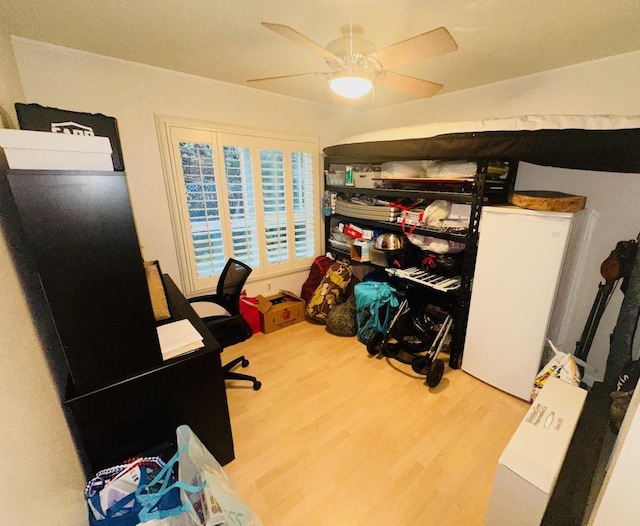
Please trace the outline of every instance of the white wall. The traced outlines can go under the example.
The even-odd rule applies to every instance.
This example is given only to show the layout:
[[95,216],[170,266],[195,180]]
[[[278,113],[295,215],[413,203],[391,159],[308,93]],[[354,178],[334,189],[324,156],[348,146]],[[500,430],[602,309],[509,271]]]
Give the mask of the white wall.
[[15,102],[24,102],[25,98],[20,81],[18,71],[11,44],[10,38],[4,27],[2,20],[0,18],[0,128],[17,128],[17,120],[14,106]]
[[[0,214],[1,231],[0,238],[0,281],[2,288],[0,299],[0,385],[2,389],[0,400],[0,415],[3,426],[0,439],[0,523],[13,525],[49,524],[53,526],[70,526],[86,524],[86,515],[82,494],[85,478],[76,453],[57,393],[54,377],[45,357],[44,347],[53,344],[46,330],[41,333],[37,328],[26,296],[36,299],[35,291],[30,289],[30,277],[26,269],[14,265],[10,249],[12,243],[4,233],[4,217]],[[0,20],[0,122],[6,117],[5,126],[15,126],[16,121],[13,103],[25,100],[8,37]],[[25,279],[25,287],[20,283],[19,274]]]
[[369,130],[434,122],[447,122],[486,119],[531,114],[618,114],[623,115],[640,114],[640,100],[637,95],[640,84],[640,51],[499,82],[462,91],[440,95],[433,98],[407,103],[399,106],[365,113],[364,130]]
[[[26,97],[29,101],[69,110],[104,113],[117,119],[136,223],[145,259],[158,259],[164,272],[171,274],[176,281],[180,280],[154,120],[154,113],[318,137],[321,145],[331,144],[350,132],[348,123],[355,120],[345,117],[351,112],[269,93],[151,67],[22,39],[14,39],[14,47]],[[271,280],[272,289],[300,290],[307,271]],[[255,283],[247,286],[249,294],[266,293],[265,284]],[[347,122],[347,130],[336,123]]]

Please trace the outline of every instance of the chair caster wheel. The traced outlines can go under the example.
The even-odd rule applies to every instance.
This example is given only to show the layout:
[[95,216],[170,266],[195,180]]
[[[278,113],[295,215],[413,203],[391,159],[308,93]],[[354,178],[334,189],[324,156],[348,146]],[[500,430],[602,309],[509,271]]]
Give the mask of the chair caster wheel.
[[249,364],[250,363],[249,360],[245,359],[243,359],[241,363],[241,366],[244,368],[246,368]]
[[255,381],[253,385],[253,389],[257,391],[258,389],[259,391],[262,386],[262,383],[259,381]]

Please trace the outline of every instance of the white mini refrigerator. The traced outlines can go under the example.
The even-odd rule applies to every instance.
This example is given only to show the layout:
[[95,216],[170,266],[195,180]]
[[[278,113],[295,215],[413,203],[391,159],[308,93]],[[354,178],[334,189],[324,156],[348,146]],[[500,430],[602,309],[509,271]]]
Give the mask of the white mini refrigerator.
[[572,222],[573,214],[567,213],[534,211],[513,206],[483,207],[480,225],[480,235],[470,303],[470,309],[461,369],[481,380],[522,399],[529,400],[534,380],[538,372]]

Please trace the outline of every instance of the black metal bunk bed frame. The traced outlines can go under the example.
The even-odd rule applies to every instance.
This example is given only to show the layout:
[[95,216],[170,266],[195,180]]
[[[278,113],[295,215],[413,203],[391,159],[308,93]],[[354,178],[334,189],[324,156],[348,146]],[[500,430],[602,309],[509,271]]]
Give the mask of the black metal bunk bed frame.
[[[544,166],[601,172],[640,173],[640,126],[625,128],[582,129],[576,128],[448,133],[433,137],[347,143],[325,148],[326,162],[361,162],[373,159],[379,162],[424,159],[455,160],[459,159],[474,160],[481,166],[488,160],[508,160],[516,166],[518,161]],[[604,384],[596,382],[589,394],[542,522],[544,526],[571,524],[581,524],[588,511],[589,489],[593,480],[597,486],[598,462],[610,452],[605,435],[609,425],[609,399]],[[476,188],[472,201],[472,219],[478,222],[483,198],[484,171],[480,168],[475,180]],[[476,249],[478,237],[476,222],[470,225],[470,246]],[[512,190],[516,176],[514,172],[507,186]],[[455,367],[460,356],[451,357],[450,366]],[[472,265],[475,260],[474,256],[468,258],[464,265]],[[467,266],[466,279],[471,277]]]

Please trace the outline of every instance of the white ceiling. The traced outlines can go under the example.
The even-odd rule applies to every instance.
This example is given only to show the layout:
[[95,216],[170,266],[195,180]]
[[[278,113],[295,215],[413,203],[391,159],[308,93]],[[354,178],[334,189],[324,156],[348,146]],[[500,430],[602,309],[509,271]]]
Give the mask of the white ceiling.
[[[247,79],[329,70],[323,59],[261,26],[262,20],[288,25],[322,46],[339,36],[339,27],[350,22],[364,26],[366,37],[380,49],[440,26],[446,26],[460,47],[456,52],[401,66],[392,71],[444,84],[441,94],[640,49],[640,0],[343,0],[153,0],[1,0],[0,19],[10,34],[246,86]],[[381,87],[375,90],[374,98],[368,97],[355,103],[349,103],[332,95],[322,77],[310,76],[295,79],[277,80],[256,84],[251,87],[327,104],[351,105],[362,110],[398,104],[416,98]]]

